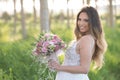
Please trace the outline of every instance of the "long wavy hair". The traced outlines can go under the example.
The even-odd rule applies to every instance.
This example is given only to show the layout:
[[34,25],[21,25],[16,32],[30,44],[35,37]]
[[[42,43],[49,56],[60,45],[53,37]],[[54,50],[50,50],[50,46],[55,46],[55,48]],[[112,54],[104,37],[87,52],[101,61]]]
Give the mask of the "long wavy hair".
[[93,54],[92,59],[95,64],[96,69],[97,68],[101,68],[104,62],[103,58],[104,56],[104,54],[107,48],[107,44],[105,39],[103,30],[101,24],[100,19],[98,13],[96,9],[90,6],[85,6],[87,7],[83,7],[79,13],[78,12],[76,23],[76,27],[74,32],[77,40],[79,40],[82,36],[83,35],[80,31],[78,25],[78,21],[79,15],[83,12],[87,13],[89,19],[88,23],[89,21],[90,33],[93,37],[95,40],[95,50]]

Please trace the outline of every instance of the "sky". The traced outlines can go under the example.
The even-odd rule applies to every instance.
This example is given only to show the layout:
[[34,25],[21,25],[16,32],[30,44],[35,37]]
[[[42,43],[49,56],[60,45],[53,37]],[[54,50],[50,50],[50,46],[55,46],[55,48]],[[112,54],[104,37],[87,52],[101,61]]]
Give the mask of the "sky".
[[[55,13],[56,12],[59,12],[61,10],[66,11],[68,6],[69,10],[70,9],[73,9],[75,13],[76,11],[77,13],[77,9],[78,10],[83,6],[82,1],[83,0],[69,0],[69,2],[67,6],[66,4],[68,3],[66,1],[68,0],[54,0],[54,4],[53,5],[52,0],[48,0],[48,5],[49,9],[53,9]],[[1,2],[0,5],[0,14],[5,11],[10,12],[8,13],[13,14],[13,8],[14,10],[13,5],[13,0],[8,0],[7,4],[6,2]],[[22,0],[24,1],[24,8],[26,12],[33,12],[33,4],[32,0]],[[108,0],[98,0],[97,5],[100,7],[104,6],[108,4]],[[20,1],[21,0],[17,0],[16,5],[17,12],[19,12],[21,10]],[[39,0],[35,0],[35,4],[37,4],[35,6],[37,10],[38,12],[40,8],[39,5]],[[95,2],[94,1],[96,0],[91,0],[91,1],[90,5],[94,7],[95,7]],[[119,0],[115,0],[118,6],[119,4],[120,6],[120,1]],[[29,1],[29,3],[27,2]]]

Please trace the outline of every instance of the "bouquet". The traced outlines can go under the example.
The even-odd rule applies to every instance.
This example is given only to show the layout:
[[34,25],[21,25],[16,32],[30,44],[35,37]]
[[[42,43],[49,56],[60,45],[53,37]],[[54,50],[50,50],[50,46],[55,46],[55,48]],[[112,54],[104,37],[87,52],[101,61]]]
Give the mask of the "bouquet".
[[57,56],[57,55],[60,51],[61,49],[65,48],[65,43],[56,35],[48,33],[44,33],[40,34],[40,36],[36,43],[35,42],[35,47],[33,51],[33,54],[37,56],[39,56],[39,60],[44,62],[44,60],[47,61],[52,60],[56,60],[54,61],[59,62]]

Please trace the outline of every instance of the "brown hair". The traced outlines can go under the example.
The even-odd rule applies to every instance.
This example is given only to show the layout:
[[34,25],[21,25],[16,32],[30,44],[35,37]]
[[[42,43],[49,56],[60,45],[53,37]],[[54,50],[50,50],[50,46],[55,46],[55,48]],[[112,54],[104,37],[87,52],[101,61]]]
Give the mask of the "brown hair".
[[88,6],[87,7],[83,7],[79,13],[78,12],[76,23],[76,27],[74,32],[77,40],[81,38],[82,34],[79,30],[78,23],[77,24],[79,16],[82,12],[88,13],[87,14],[89,19],[88,23],[89,21],[90,33],[94,38],[95,40],[95,51],[92,57],[92,60],[95,62],[96,66],[96,67],[101,68],[104,61],[103,60],[103,56],[106,50],[107,46],[106,40],[105,39],[103,30],[101,24],[99,16],[97,10],[95,8]]

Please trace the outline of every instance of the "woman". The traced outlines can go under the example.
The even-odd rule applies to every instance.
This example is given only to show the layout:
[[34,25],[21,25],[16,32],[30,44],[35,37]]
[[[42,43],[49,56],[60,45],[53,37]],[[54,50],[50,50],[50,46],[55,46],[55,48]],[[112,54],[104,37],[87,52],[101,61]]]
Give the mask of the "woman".
[[79,13],[78,12],[77,18],[75,30],[74,33],[75,31],[76,40],[70,45],[66,51],[65,58],[65,59],[62,65],[59,64],[54,61],[50,61],[49,63],[49,67],[52,68],[53,68],[58,71],[56,76],[56,80],[89,80],[88,75],[87,75],[89,71],[91,62],[94,61],[97,68],[101,68],[103,63],[103,56],[106,50],[107,46],[104,36],[104,32],[103,32],[99,17],[98,13],[95,8],[88,6],[90,7],[86,6],[88,7],[83,7]]

